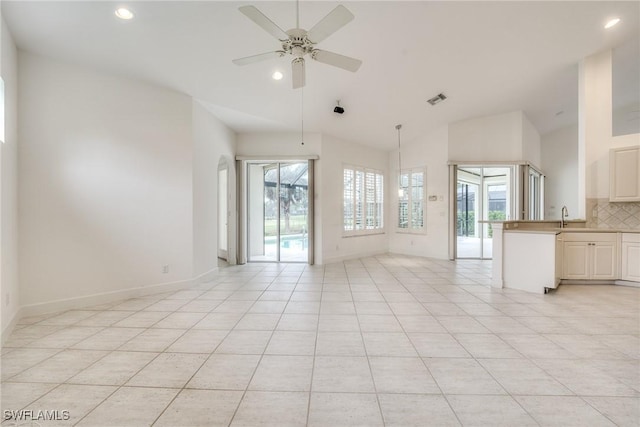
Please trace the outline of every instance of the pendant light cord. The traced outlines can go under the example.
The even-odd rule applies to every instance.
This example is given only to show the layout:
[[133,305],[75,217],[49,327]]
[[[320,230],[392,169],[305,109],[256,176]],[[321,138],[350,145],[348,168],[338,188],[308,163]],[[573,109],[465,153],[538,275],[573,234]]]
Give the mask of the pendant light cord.
[[299,0],[296,0],[296,28],[298,29],[300,28],[299,23]]
[[304,145],[304,88],[302,87],[300,88],[301,96],[301,145],[305,146]]

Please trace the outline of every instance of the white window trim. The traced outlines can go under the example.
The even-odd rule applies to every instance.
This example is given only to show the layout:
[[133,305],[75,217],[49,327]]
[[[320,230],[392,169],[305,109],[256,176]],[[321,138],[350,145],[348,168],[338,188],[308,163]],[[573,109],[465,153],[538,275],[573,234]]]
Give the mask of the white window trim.
[[[342,236],[343,238],[373,235],[385,234],[386,221],[384,212],[385,192],[385,180],[384,173],[380,170],[347,164],[343,164],[342,170],[343,184],[343,200],[344,198],[344,173],[345,169],[352,170],[354,171],[354,187],[352,191],[354,195],[353,202],[353,221],[354,229],[350,230],[345,230],[344,225],[344,199],[342,203],[342,216],[343,220],[342,225]],[[356,230],[355,227],[356,222],[355,189],[355,172],[364,172],[366,181],[366,173],[373,173],[382,177],[382,198],[381,203],[382,207],[381,214],[381,227],[377,228]],[[366,200],[365,203],[365,212],[363,212],[366,221]],[[377,180],[374,176],[374,181],[377,186]],[[377,194],[375,190],[373,194]]]
[[4,144],[6,140],[5,130],[6,114],[5,86],[4,81],[2,77],[0,77],[0,143]]
[[[427,194],[427,174],[426,167],[419,167],[415,168],[402,169],[397,177],[397,184],[399,189],[400,183],[400,177],[404,174],[409,174],[409,185],[411,182],[411,174],[418,172],[423,173],[422,199],[423,201],[423,220],[422,227],[418,228],[403,228],[399,227],[400,215],[399,209],[400,205],[400,198],[396,197],[396,215],[395,228],[398,233],[407,234],[414,234],[423,235],[427,233],[426,223],[427,217],[427,201],[428,203]],[[411,186],[409,186],[409,198],[408,203],[410,207],[412,203],[411,196]],[[408,209],[408,221],[411,225],[411,209]]]

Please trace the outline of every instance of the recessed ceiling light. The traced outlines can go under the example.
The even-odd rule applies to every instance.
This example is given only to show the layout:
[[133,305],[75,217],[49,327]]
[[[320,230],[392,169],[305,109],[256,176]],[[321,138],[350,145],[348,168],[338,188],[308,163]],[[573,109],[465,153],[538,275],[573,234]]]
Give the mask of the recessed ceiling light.
[[115,15],[119,18],[124,20],[128,20],[133,19],[134,15],[129,9],[125,8],[119,8],[115,11]]
[[620,22],[620,18],[613,18],[606,23],[604,27],[606,29],[608,29],[614,26]]
[[275,80],[281,80],[283,77],[283,73],[279,71],[275,71],[272,75],[272,78]]

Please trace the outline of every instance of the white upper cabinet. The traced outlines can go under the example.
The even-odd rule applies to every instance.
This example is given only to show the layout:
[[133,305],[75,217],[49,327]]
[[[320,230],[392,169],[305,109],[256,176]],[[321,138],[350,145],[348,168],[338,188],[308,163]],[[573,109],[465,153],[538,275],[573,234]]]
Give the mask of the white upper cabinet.
[[629,202],[640,201],[640,146],[635,146],[631,147],[615,148],[610,150],[610,202]]

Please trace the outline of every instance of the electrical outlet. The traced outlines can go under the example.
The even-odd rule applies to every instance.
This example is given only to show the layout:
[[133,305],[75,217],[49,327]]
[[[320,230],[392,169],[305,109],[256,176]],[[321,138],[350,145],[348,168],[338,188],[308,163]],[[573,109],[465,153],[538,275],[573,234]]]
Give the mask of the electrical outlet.
[[169,265],[164,265],[162,268],[162,273],[164,274],[168,274],[169,272]]

